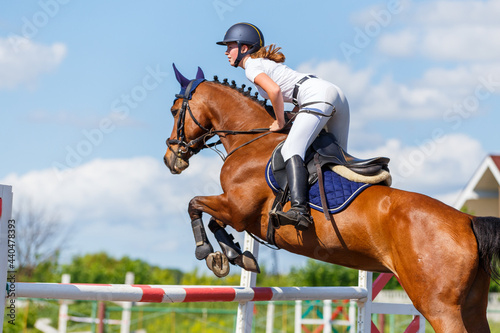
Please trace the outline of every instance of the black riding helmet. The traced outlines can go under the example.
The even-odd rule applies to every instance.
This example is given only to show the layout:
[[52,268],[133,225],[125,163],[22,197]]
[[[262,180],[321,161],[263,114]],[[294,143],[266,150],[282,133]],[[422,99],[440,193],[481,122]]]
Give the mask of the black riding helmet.
[[[223,41],[216,42],[219,45],[226,45],[230,42],[237,42],[238,46],[238,55],[235,61],[234,66],[236,68],[244,56],[257,52],[260,48],[264,46],[264,37],[260,29],[253,25],[249,23],[237,23],[230,27],[225,34]],[[241,45],[249,45],[249,49],[246,53],[241,53]]]

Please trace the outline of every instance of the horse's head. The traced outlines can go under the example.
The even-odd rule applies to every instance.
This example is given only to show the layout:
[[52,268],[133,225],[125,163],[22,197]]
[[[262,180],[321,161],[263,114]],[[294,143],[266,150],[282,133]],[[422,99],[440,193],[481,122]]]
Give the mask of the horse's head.
[[164,156],[164,162],[173,174],[179,174],[189,166],[189,158],[203,148],[205,142],[208,138],[211,127],[209,119],[204,111],[206,107],[201,98],[193,98],[195,91],[199,84],[205,80],[203,72],[199,66],[195,80],[190,80],[184,77],[173,64],[176,77],[181,86],[181,92],[177,94],[171,109],[172,114],[174,117],[174,126],[170,137],[167,141],[168,148]]

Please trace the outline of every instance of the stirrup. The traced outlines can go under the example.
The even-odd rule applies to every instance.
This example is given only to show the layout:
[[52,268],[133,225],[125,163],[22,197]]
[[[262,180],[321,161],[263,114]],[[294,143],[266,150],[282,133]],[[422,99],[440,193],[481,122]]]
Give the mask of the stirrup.
[[302,211],[302,209],[293,207],[286,212],[281,211],[277,211],[276,214],[278,216],[279,224],[282,225],[295,225],[296,229],[302,231],[307,230],[310,225],[313,224],[313,220],[309,213]]

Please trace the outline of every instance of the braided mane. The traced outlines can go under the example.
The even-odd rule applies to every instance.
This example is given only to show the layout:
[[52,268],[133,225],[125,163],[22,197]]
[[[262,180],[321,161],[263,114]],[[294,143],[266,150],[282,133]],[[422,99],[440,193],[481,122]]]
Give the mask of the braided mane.
[[258,98],[258,92],[256,92],[252,95],[251,93],[252,87],[248,87],[245,91],[246,85],[244,84],[243,83],[239,89],[233,79],[230,84],[227,78],[223,79],[222,83],[219,81],[218,76],[214,76],[214,80],[212,82],[227,86],[239,92],[244,96],[258,103],[265,108],[266,111],[274,118],[275,118],[275,114],[272,105],[267,105],[267,99],[262,100]]

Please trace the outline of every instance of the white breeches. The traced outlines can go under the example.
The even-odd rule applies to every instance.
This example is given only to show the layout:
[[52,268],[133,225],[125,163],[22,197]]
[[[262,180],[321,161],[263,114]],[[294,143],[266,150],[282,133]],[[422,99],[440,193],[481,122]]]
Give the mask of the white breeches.
[[[348,102],[340,88],[326,81],[319,79],[309,79],[301,86],[297,97],[300,109],[298,111],[305,111],[310,110],[325,115],[325,116],[304,112],[300,112],[296,117],[292,126],[289,134],[282,148],[282,154],[285,161],[295,155],[299,155],[304,159],[306,151],[323,128],[328,132],[333,134],[342,148],[347,151],[349,125],[350,119]],[[310,102],[320,102],[302,107],[300,106]]]

